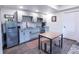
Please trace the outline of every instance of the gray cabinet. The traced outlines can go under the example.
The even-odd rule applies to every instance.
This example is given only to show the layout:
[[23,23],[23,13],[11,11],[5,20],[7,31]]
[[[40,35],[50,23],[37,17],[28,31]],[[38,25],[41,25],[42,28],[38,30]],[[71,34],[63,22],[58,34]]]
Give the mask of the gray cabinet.
[[[38,27],[33,28],[29,27],[31,28],[20,29],[20,43],[26,42],[35,38],[39,38],[38,37],[40,33],[40,28]],[[45,27],[45,31],[48,32],[48,27]]]
[[31,39],[38,38],[38,36],[40,32],[40,28],[35,27],[37,28],[32,28],[32,30],[30,30],[30,35]]
[[48,32],[49,31],[49,27],[47,25],[45,28],[45,32]]
[[30,40],[30,35],[28,30],[24,29],[22,30],[20,30],[20,43],[23,43]]

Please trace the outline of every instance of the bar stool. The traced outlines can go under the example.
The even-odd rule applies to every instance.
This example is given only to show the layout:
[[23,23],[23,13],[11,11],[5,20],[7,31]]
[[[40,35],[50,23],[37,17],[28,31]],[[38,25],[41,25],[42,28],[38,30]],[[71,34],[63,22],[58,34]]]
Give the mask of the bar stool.
[[48,47],[50,43],[48,39],[45,38],[40,41],[41,46],[40,44],[40,49],[45,52],[48,53],[48,49],[49,51],[50,47]]
[[41,44],[41,48],[40,46],[41,50],[43,50],[45,53],[47,49],[47,42],[48,44],[47,40],[45,40],[43,41],[42,39]]
[[[44,38],[42,38],[40,42],[40,49],[46,53],[49,53],[50,51],[50,41],[48,39]],[[57,38],[58,40],[57,41],[59,42],[57,42],[53,40],[53,41],[52,45],[55,46],[61,47],[60,46],[60,40],[61,39]],[[53,51],[52,50],[52,52],[53,52]]]
[[54,45],[59,47],[60,49],[61,47],[61,38],[59,37],[55,39],[57,40],[53,42],[55,42],[55,44]]

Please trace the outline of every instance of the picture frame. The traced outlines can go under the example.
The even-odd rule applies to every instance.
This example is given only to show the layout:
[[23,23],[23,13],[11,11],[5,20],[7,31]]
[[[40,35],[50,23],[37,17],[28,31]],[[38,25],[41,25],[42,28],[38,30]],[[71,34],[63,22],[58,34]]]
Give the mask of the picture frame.
[[51,20],[52,22],[56,22],[57,21],[57,17],[56,16],[52,16]]

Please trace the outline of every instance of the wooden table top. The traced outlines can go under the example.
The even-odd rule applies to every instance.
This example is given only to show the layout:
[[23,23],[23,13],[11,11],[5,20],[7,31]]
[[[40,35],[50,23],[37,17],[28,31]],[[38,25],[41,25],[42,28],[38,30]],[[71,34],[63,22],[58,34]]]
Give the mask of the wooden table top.
[[51,39],[53,39],[61,35],[60,33],[54,32],[47,32],[40,34],[41,36]]

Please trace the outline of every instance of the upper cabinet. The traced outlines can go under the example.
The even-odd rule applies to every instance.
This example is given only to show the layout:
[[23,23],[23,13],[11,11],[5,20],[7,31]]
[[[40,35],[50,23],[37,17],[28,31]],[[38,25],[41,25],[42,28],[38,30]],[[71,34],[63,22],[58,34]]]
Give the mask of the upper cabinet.
[[37,17],[37,22],[43,22],[43,18]]
[[33,22],[33,17],[31,16],[22,16],[22,21],[31,22]]

